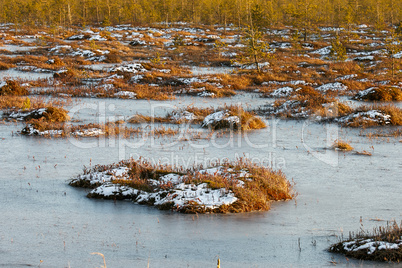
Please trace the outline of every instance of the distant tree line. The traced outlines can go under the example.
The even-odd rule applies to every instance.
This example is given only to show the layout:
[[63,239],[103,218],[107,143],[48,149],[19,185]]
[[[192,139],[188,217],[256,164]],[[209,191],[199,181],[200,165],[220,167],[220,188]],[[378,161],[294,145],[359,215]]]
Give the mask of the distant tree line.
[[110,25],[130,23],[136,25],[159,22],[167,24],[173,22],[185,22],[210,25],[218,24],[225,25],[243,26],[248,25],[269,26],[292,25],[304,32],[316,25],[329,25],[350,28],[351,25],[364,23],[374,25],[380,29],[390,24],[394,25],[402,21],[402,0],[0,0],[0,23],[12,23],[25,26],[63,26],[68,27],[74,25]]

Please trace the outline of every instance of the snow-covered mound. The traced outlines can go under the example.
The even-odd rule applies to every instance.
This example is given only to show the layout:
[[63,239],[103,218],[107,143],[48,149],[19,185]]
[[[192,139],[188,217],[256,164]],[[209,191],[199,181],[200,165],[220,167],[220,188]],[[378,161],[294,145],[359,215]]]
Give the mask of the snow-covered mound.
[[116,97],[122,98],[135,99],[136,99],[137,94],[135,92],[127,91],[120,91],[116,93],[113,95]]
[[317,50],[311,53],[314,53],[322,55],[328,55],[332,52],[331,51],[332,46],[328,46]]
[[225,111],[219,111],[211,114],[205,117],[202,124],[202,127],[207,128],[219,129],[222,128],[228,128],[232,127],[232,128],[236,129],[240,128],[240,118],[237,116],[231,116],[228,110],[223,110]]
[[290,96],[294,91],[295,90],[291,87],[281,87],[283,88],[279,88],[272,92],[269,96],[274,98],[278,98]]
[[291,186],[282,172],[256,165],[247,160],[240,160],[233,162],[214,163],[208,168],[197,166],[186,169],[154,164],[143,160],[135,160],[131,159],[110,165],[97,165],[90,169],[85,168],[84,173],[72,179],[69,184],[72,186],[92,189],[87,196],[91,198],[100,198],[116,200],[130,200],[136,203],[151,205],[161,209],[169,209],[186,213],[200,213],[217,212],[221,213],[232,212],[243,212],[257,210],[268,210],[270,207],[269,202],[276,200],[292,199]]
[[382,241],[376,241],[373,239],[357,239],[357,240],[345,242],[342,243],[344,251],[350,252],[354,251],[355,252],[363,250],[367,252],[370,255],[377,251],[395,249],[399,249],[399,247],[402,247],[402,240],[398,243],[393,243]]
[[16,120],[21,121],[32,119],[38,119],[42,117],[47,111],[47,108],[41,108],[39,109],[32,110],[26,111],[21,110],[17,111],[11,111],[13,112],[3,114],[3,118],[4,117],[8,119],[12,119]]
[[348,87],[343,84],[339,82],[335,82],[333,83],[328,83],[320,86],[316,89],[319,91],[325,92],[329,90],[334,91],[344,91],[348,89]]

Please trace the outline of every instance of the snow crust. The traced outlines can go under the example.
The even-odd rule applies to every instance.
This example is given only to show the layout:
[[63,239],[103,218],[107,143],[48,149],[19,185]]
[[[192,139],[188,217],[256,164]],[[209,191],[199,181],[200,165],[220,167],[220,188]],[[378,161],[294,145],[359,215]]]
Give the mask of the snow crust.
[[338,91],[344,91],[348,89],[345,85],[339,82],[335,82],[333,83],[329,83],[322,85],[317,88],[317,90],[325,92],[329,90]]
[[[172,204],[175,209],[180,209],[189,206],[199,206],[210,209],[218,208],[223,205],[228,205],[238,201],[233,192],[225,188],[211,189],[207,183],[194,184],[190,183],[185,183],[186,175],[180,175],[175,173],[171,173],[161,176],[156,180],[152,180],[153,185],[165,186],[169,186],[168,190],[161,188],[154,192],[148,192],[123,185],[113,184],[112,181],[118,179],[128,179],[128,174],[129,168],[122,166],[103,171],[92,170],[75,178],[72,182],[84,181],[97,187],[90,192],[89,196],[94,196],[108,198],[117,196],[122,199],[130,199],[137,203],[144,203],[151,204],[155,206],[162,206],[168,204]],[[223,172],[223,167],[217,167],[198,171],[202,174],[215,174],[223,175],[227,174],[227,178],[236,181],[239,186],[243,186],[244,182],[236,178],[247,177],[250,175],[245,171],[236,172],[230,169]]]
[[277,89],[269,95],[272,97],[277,98],[278,98],[290,96],[293,91],[294,93],[294,89],[291,87],[282,87]]
[[123,72],[134,73],[143,72],[147,72],[147,70],[139,63],[133,63],[131,64],[125,65],[111,68],[109,71],[110,72],[119,72],[117,71]]

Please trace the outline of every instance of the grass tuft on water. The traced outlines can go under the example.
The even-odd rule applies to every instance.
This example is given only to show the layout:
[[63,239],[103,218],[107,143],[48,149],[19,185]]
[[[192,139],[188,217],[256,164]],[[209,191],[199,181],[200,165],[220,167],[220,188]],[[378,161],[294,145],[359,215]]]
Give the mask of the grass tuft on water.
[[293,198],[292,186],[281,171],[275,171],[270,168],[253,164],[250,160],[241,158],[235,161],[218,162],[207,168],[196,166],[189,168],[171,166],[151,163],[142,159],[136,160],[129,160],[110,165],[100,165],[84,170],[84,174],[78,176],[69,183],[72,186],[94,189],[87,196],[91,198],[99,198],[119,200],[126,199],[131,200],[137,203],[151,205],[164,210],[168,209],[185,213],[233,213],[269,210],[271,201],[288,200]]

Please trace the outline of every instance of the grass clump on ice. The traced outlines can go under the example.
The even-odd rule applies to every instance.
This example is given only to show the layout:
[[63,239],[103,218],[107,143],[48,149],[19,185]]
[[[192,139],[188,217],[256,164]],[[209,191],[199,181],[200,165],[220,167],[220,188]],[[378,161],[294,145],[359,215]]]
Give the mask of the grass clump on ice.
[[240,106],[225,106],[224,108],[216,109],[215,112],[208,115],[203,119],[202,127],[207,127],[215,130],[228,128],[236,130],[246,130],[261,129],[266,127],[266,125],[262,119],[252,112],[246,111]]
[[202,123],[201,126],[206,128],[210,128],[214,130],[230,128],[236,130],[248,130],[265,128],[266,126],[263,120],[252,112],[245,111],[241,106],[226,106],[215,109],[211,107],[203,108],[198,108],[193,106],[189,106],[185,108],[171,112],[164,117],[156,117],[137,114],[128,119],[128,123],[136,124],[145,123],[171,123],[175,124],[190,123]]
[[337,150],[348,151],[352,151],[354,149],[348,142],[340,140],[336,140],[332,146],[331,148]]
[[18,81],[12,80],[8,80],[6,81],[0,82],[0,96],[21,96],[28,95],[28,90],[24,87],[22,87]]
[[398,225],[395,221],[384,227],[375,228],[371,233],[363,230],[356,234],[350,234],[349,239],[336,243],[329,248],[329,251],[344,254],[348,257],[352,257],[357,259],[364,260],[394,262],[398,263],[402,261],[402,224]]
[[282,172],[273,170],[267,167],[263,167],[252,163],[246,159],[240,159],[236,161],[216,163],[207,168],[200,166],[188,168],[154,164],[141,159],[137,160],[132,159],[115,164],[103,166],[99,165],[89,169],[84,169],[84,174],[78,176],[71,181],[70,185],[77,187],[89,188],[93,189],[87,196],[91,198],[118,199],[132,200],[137,203],[151,205],[164,210],[168,209],[185,213],[226,213],[231,212],[235,213],[252,211],[269,210],[271,201],[286,200],[293,198],[291,185]]
[[370,101],[401,101],[402,99],[402,92],[400,88],[385,86],[381,86],[379,87],[375,87],[367,89],[358,93],[354,98],[359,100]]
[[336,119],[337,122],[344,126],[355,127],[368,127],[388,125],[391,126],[398,126],[402,125],[402,109],[391,104],[385,105],[373,104],[375,105],[364,105],[356,108],[354,111],[347,115]]

